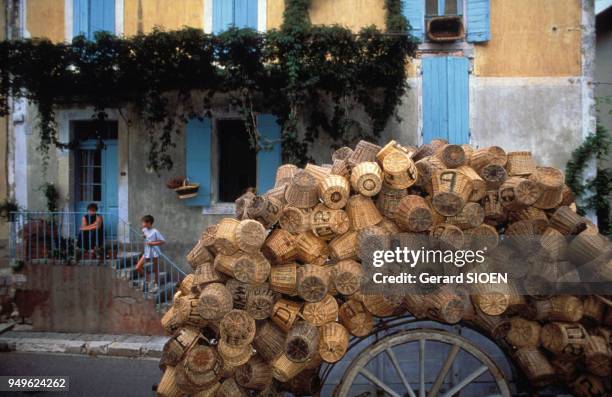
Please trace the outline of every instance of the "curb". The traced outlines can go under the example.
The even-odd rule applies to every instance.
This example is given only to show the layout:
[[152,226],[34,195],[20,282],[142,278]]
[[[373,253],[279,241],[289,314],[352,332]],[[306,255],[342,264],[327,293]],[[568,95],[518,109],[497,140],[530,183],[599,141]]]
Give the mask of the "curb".
[[24,332],[21,336],[19,332],[6,332],[0,336],[0,352],[52,353],[57,354],[77,354],[95,356],[104,356],[130,358],[141,358],[160,359],[164,344],[170,338],[161,336],[107,335],[69,334]]

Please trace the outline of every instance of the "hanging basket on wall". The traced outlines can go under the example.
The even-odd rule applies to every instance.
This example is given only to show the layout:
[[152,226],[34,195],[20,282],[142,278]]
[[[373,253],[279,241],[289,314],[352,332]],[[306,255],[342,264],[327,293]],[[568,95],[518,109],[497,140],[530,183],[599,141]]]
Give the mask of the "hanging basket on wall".
[[196,196],[199,189],[200,184],[196,183],[190,183],[186,177],[183,182],[183,185],[177,188],[173,189],[177,194],[179,199],[186,199],[191,198]]

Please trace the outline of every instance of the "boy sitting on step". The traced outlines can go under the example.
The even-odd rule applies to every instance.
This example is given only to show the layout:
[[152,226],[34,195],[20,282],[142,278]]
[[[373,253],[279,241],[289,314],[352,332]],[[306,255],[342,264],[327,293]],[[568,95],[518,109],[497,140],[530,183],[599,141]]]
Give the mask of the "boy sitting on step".
[[140,274],[145,276],[145,286],[147,282],[146,272],[144,270],[145,262],[148,264],[152,264],[152,272],[148,272],[154,274],[155,278],[149,280],[149,284],[148,293],[156,293],[158,289],[156,281],[158,280],[159,276],[158,259],[161,253],[160,246],[164,244],[165,240],[162,234],[154,227],[153,229],[154,217],[150,215],[146,215],[141,218],[142,226],[142,230],[144,241],[144,252],[136,265],[136,269]]

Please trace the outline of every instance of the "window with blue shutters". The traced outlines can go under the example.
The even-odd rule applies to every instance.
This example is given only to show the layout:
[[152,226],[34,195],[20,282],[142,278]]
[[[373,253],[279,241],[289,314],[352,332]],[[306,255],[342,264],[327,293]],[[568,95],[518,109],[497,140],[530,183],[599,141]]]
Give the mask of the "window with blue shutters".
[[258,0],[213,0],[213,24],[212,29],[215,34],[221,33],[231,27],[257,29],[258,23]]
[[83,35],[92,40],[95,36],[95,32],[104,31],[115,33],[115,0],[73,0],[73,36]]

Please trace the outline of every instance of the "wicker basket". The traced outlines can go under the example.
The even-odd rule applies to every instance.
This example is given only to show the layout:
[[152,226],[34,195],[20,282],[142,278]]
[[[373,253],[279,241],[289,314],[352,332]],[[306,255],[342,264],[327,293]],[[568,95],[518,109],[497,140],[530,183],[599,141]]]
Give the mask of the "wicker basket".
[[336,300],[332,295],[328,294],[324,299],[319,302],[307,303],[302,307],[302,318],[315,326],[319,326],[336,320],[338,316],[338,304]]
[[338,314],[341,324],[353,335],[359,337],[363,337],[370,334],[374,325],[374,320],[372,314],[367,311],[363,303],[354,299],[349,299],[340,306]]
[[293,326],[298,317],[303,304],[301,302],[297,302],[284,299],[279,299],[273,307],[272,312],[271,318],[274,323],[281,329],[287,333]]
[[306,321],[297,321],[294,325],[288,332],[285,342],[284,355],[290,360],[297,363],[302,363],[310,360],[317,353],[319,342],[319,329],[315,326]]
[[211,253],[206,246],[200,239],[188,254],[186,259],[189,264],[194,270],[201,264],[208,262],[210,262],[214,259]]
[[157,387],[157,396],[162,397],[183,397],[184,393],[180,390],[176,382],[176,368],[171,366],[167,366],[165,370],[160,382]]
[[272,365],[273,377],[277,380],[284,383],[287,382],[301,372],[307,366],[307,362],[298,363],[292,361],[283,353]]
[[583,302],[575,296],[564,295],[562,296],[554,296],[549,299],[533,302],[533,316],[535,320],[563,321],[575,323],[581,320],[584,312]]
[[508,159],[508,155],[504,149],[498,146],[491,146],[487,148],[488,152],[491,153],[492,157],[490,163],[495,164],[506,167]]
[[549,222],[549,226],[557,230],[565,236],[576,235],[584,231],[587,227],[586,221],[567,206],[560,206],[553,214],[550,218]]
[[380,212],[385,218],[394,219],[396,214],[396,210],[402,198],[408,195],[407,189],[396,189],[392,188],[386,184],[383,184],[381,191],[377,197],[376,206]]
[[462,146],[458,145],[450,144],[446,144],[437,150],[433,157],[439,158],[444,164],[446,168],[456,168],[461,166],[467,163],[467,158],[464,150]]
[[361,283],[364,276],[364,272],[361,264],[353,260],[349,259],[340,261],[333,267],[332,274],[332,280],[337,291],[346,296],[351,295],[360,289]]
[[497,189],[508,179],[508,175],[506,170],[501,165],[495,164],[488,164],[481,169],[479,173],[486,185],[486,190],[493,190]]
[[[429,194],[431,194],[433,190],[431,181],[432,177],[439,169],[436,164],[431,157],[426,157],[414,163],[417,170],[417,179],[415,185],[419,187],[423,190]],[[443,168],[443,163],[439,165]]]
[[358,250],[358,232],[354,231],[350,231],[346,233],[337,237],[330,241],[328,245],[330,256],[334,261],[340,261],[340,260],[357,258]]
[[390,187],[394,189],[405,189],[415,184],[418,178],[418,171],[413,161],[405,153],[398,151],[387,155],[382,163],[384,174],[384,182]]
[[345,160],[350,157],[353,152],[353,149],[347,146],[344,146],[337,149],[333,152],[331,157],[332,161],[332,162],[338,160]]
[[486,148],[479,148],[481,149],[476,149],[471,153],[468,165],[476,171],[476,172],[480,174],[481,170],[487,165],[491,164],[493,159],[493,154]]
[[326,324],[321,327],[320,332],[319,353],[324,362],[330,363],[334,363],[340,360],[345,355],[348,348],[349,340],[349,333],[342,325],[336,322],[332,322]]
[[317,183],[321,183],[331,172],[331,167],[327,167],[313,164],[312,163],[308,163],[304,168],[304,172],[305,171],[311,175],[316,179]]
[[230,292],[232,296],[233,302],[233,307],[236,309],[246,309],[246,295],[249,288],[249,284],[242,283],[235,279],[231,278],[226,281],[226,287]]
[[231,294],[224,284],[218,283],[212,283],[205,286],[200,294],[197,309],[198,313],[205,319],[214,320],[220,319],[233,308],[233,299]]
[[345,177],[338,175],[329,175],[319,183],[319,192],[321,199],[326,206],[331,209],[339,209],[344,208],[350,195],[350,186],[348,181]]
[[219,324],[220,335],[220,339],[224,340],[228,345],[235,346],[241,346],[249,344],[253,341],[256,331],[256,324],[254,319],[245,310],[234,309],[225,315],[221,320]]
[[216,349],[213,347],[201,345],[196,345],[187,352],[183,361],[177,367],[176,378],[179,388],[187,393],[194,394],[200,391],[208,389],[215,386],[221,377],[222,363]]
[[507,159],[506,168],[510,176],[528,176],[536,171],[536,165],[535,161],[532,156],[531,152],[527,151],[518,151],[514,152],[507,152]]
[[269,262],[260,252],[252,254],[246,254],[239,257],[235,262],[233,272],[236,279],[242,282],[250,284],[259,284],[263,283],[267,280],[270,273],[271,266]]
[[612,372],[612,352],[608,342],[603,337],[595,335],[591,335],[587,340],[585,348],[585,360],[588,370],[592,373],[598,376],[609,378]]
[[177,195],[179,199],[187,199],[192,198],[197,196],[200,185],[199,183],[190,183],[187,178],[183,180],[183,185],[177,188],[173,189]]
[[227,378],[223,381],[219,387],[216,392],[215,397],[249,397],[247,391],[237,384],[236,380],[232,376],[231,378]]
[[450,324],[455,324],[461,321],[465,313],[465,305],[463,299],[454,293],[447,290],[439,290],[435,292],[425,295],[423,301],[423,305],[427,312],[427,316],[435,320]]
[[376,156],[376,160],[379,164],[383,164],[384,160],[389,154],[396,153],[404,153],[401,146],[394,140],[390,140],[387,144],[380,149]]
[[541,327],[538,322],[527,320],[518,316],[512,318],[510,321],[510,328],[506,336],[506,339],[510,345],[518,349],[525,347],[536,347],[540,345],[540,339]]
[[253,342],[253,345],[259,355],[266,361],[270,363],[274,362],[279,356],[283,354],[286,335],[280,328],[269,321],[267,321],[258,327],[256,336]]
[[543,326],[541,332],[541,342],[543,347],[554,354],[561,356],[566,356],[570,358],[582,356],[589,336],[583,326],[577,323],[550,322]]
[[348,165],[352,168],[363,162],[376,162],[376,156],[381,149],[381,147],[375,144],[362,140],[356,145],[354,150],[347,159]]
[[196,269],[193,274],[193,286],[200,288],[209,283],[218,282],[223,281],[223,276],[219,272],[215,270],[214,264],[210,262],[199,265]]
[[540,198],[533,204],[535,207],[543,209],[549,209],[558,207],[563,200],[564,182],[565,178],[563,172],[558,169],[550,167],[537,167],[534,173],[531,174],[529,178],[535,182],[538,183],[542,191]]
[[428,230],[433,224],[433,216],[431,208],[425,199],[417,195],[407,195],[400,200],[395,212],[395,221],[401,230],[411,232],[420,232]]
[[307,264],[297,269],[297,291],[299,296],[306,302],[317,302],[322,300],[326,295],[328,291],[329,281],[329,270],[322,266]]
[[231,277],[234,277],[234,269],[236,261],[241,257],[240,253],[236,252],[235,254],[229,255],[218,254],[215,258],[214,263],[214,269],[219,272]]
[[246,211],[247,207],[249,206],[251,201],[256,195],[251,191],[247,191],[235,200],[235,212],[236,218],[240,220],[244,219],[248,219],[249,217]]
[[346,233],[350,227],[350,221],[347,213],[343,210],[334,210],[330,209],[323,204],[318,204],[310,215],[310,220],[309,224],[314,235],[324,240],[330,240],[339,235]]
[[215,247],[216,237],[218,229],[218,225],[209,225],[202,233],[200,240],[203,245],[210,250],[213,255],[217,255],[217,248]]
[[286,263],[294,260],[297,256],[297,251],[295,245],[295,238],[288,232],[282,229],[275,229],[269,236],[262,247],[262,253],[275,265]]
[[298,167],[292,164],[284,164],[277,169],[274,188],[278,187],[288,185],[292,180],[295,174],[299,171]]
[[371,199],[362,195],[352,195],[347,202],[346,211],[350,220],[353,230],[360,230],[377,224],[382,220],[382,216]]
[[422,145],[418,148],[416,152],[413,156],[414,161],[418,161],[426,157],[432,156],[436,152],[444,145],[448,144],[448,141],[444,139],[433,139],[430,143]]
[[347,160],[334,160],[332,165],[330,174],[335,175],[341,176],[348,179],[350,176],[350,168]]
[[497,190],[492,191],[487,191],[486,195],[483,200],[483,207],[485,211],[485,221],[491,222],[495,224],[502,222],[507,218],[507,214],[506,210],[502,204]]
[[215,240],[214,244],[217,251],[222,254],[227,255],[231,255],[238,251],[238,247],[236,244],[236,230],[240,222],[233,218],[223,218],[217,225],[217,229],[215,235]]
[[462,230],[458,227],[447,223],[441,223],[431,227],[430,234],[434,243],[439,244],[440,248],[444,250],[461,250],[466,244],[464,234]]
[[256,320],[262,320],[271,316],[274,305],[277,298],[273,291],[270,290],[269,285],[265,284],[255,286],[251,286],[247,289],[245,310]]
[[249,344],[242,346],[233,346],[229,345],[222,340],[220,340],[217,346],[218,352],[224,362],[224,365],[230,367],[237,367],[244,364],[249,360],[253,353],[253,347]]
[[294,261],[289,263],[272,267],[270,275],[270,288],[274,291],[281,293],[285,295],[293,296],[297,295],[297,265]]
[[506,180],[499,189],[499,196],[501,204],[508,210],[516,211],[527,207],[535,203],[542,193],[540,186],[536,183],[532,181],[518,177],[511,177]]
[[175,316],[175,320],[177,323],[190,325],[200,327],[207,325],[210,319],[205,317],[199,310],[200,304],[198,296],[191,293],[190,295],[181,297],[175,300],[174,308]]
[[366,309],[376,317],[387,317],[400,314],[405,311],[403,296],[388,296],[380,294],[369,294],[362,296],[362,301]]
[[600,378],[590,374],[582,374],[571,384],[573,392],[576,397],[607,397],[610,395],[606,392],[606,388],[603,380]]
[[514,355],[515,361],[526,376],[530,383],[536,387],[542,387],[552,384],[556,377],[555,371],[546,357],[541,350],[536,347],[524,347],[516,351]]
[[472,229],[464,230],[464,235],[466,239],[466,244],[469,242],[470,247],[474,250],[482,250],[485,246],[489,250],[495,249],[499,243],[499,235],[497,231],[493,226],[482,224]]
[[352,169],[350,180],[352,188],[357,192],[365,196],[369,197],[376,196],[382,187],[383,175],[382,171],[376,162],[361,162]]
[[576,236],[569,245],[567,251],[567,256],[574,264],[581,265],[590,262],[599,257],[612,248],[610,241],[605,237],[600,234],[595,234],[588,231],[587,229]]
[[161,321],[162,328],[169,334],[171,334],[178,330],[182,324],[178,320],[174,306],[171,306],[163,315]]
[[438,213],[445,216],[451,216],[455,215],[462,209],[464,205],[469,199],[472,193],[473,187],[471,180],[468,176],[454,169],[447,169],[436,172],[432,181],[433,193],[432,204]]
[[317,180],[312,175],[305,171],[301,170],[296,173],[291,182],[287,187],[285,193],[285,198],[288,205],[300,208],[310,208],[315,206],[318,202],[318,191]]
[[263,390],[272,383],[273,379],[271,366],[259,355],[255,355],[251,357],[247,363],[241,366],[236,369],[235,378],[239,385],[245,388],[255,390]]
[[283,204],[279,199],[267,195],[265,196],[255,196],[249,204],[246,211],[249,218],[259,222],[266,228],[270,228],[277,223],[281,213]]
[[581,320],[581,323],[588,327],[594,327],[602,323],[606,309],[606,305],[602,300],[595,296],[586,296],[583,300],[583,316]]
[[467,229],[474,228],[480,226],[484,222],[485,216],[485,212],[482,206],[477,203],[471,202],[466,204],[460,212],[460,213],[454,216],[446,218],[446,222],[453,225],[457,226],[462,229]]
[[285,192],[287,184],[282,186],[273,188],[269,190],[264,194],[263,195],[265,198],[273,200],[274,203],[283,207],[287,204],[285,198]]
[[281,228],[289,232],[289,233],[296,234],[310,230],[310,210],[301,209],[294,207],[287,206],[283,209],[280,215],[279,222]]
[[327,244],[323,239],[318,237],[313,232],[310,231],[298,234],[295,239],[298,260],[304,263],[308,263],[318,265],[323,265],[326,261],[329,255]]
[[199,341],[202,336],[197,329],[190,327],[183,327],[178,331],[164,344],[161,361],[167,366],[176,366],[183,358],[186,352]]
[[472,183],[472,192],[469,198],[469,201],[474,202],[479,202],[485,196],[487,189],[486,183],[471,167],[467,166],[459,166],[457,170],[468,177]]
[[235,231],[236,235],[235,239],[237,246],[243,251],[249,253],[254,253],[259,251],[265,240],[266,236],[266,231],[264,227],[260,222],[251,219],[241,220]]

